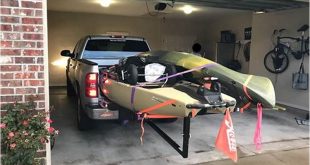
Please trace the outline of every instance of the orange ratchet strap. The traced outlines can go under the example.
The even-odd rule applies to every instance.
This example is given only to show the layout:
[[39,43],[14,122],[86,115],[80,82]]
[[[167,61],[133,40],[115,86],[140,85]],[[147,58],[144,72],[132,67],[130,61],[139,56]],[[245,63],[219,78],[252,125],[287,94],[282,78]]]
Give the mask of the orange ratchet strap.
[[251,106],[251,101],[253,100],[249,93],[247,89],[248,89],[247,86],[253,76],[254,75],[250,75],[246,80],[244,84],[243,85],[243,90],[245,94],[250,101],[246,104],[240,109],[240,112],[243,113],[245,109],[249,108],[250,104]]
[[160,115],[153,114],[151,115],[147,114],[147,112],[150,112],[162,107],[172,104],[176,102],[176,100],[168,100],[164,102],[163,103],[157,104],[153,106],[147,108],[140,111],[138,114],[142,114],[142,119],[140,125],[141,129],[141,133],[140,140],[142,146],[143,144],[143,138],[145,130],[144,127],[144,119],[147,118],[159,119],[168,118],[176,118],[176,116]]
[[153,106],[147,108],[140,111],[140,113],[145,113],[150,112],[159,108],[172,104],[176,102],[176,100],[168,100],[159,104],[157,104]]

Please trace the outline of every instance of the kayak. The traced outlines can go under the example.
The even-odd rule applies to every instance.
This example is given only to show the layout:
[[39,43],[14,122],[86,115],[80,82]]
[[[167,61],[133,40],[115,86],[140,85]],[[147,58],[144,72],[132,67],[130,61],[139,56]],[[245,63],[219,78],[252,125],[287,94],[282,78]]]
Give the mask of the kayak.
[[139,56],[153,58],[153,60],[159,61],[172,64],[186,69],[194,69],[198,67],[202,68],[193,71],[193,75],[194,79],[201,79],[208,76],[217,77],[223,86],[224,86],[228,89],[226,93],[230,91],[229,95],[235,95],[235,97],[243,96],[248,102],[255,103],[262,103],[263,106],[271,108],[275,107],[275,101],[276,101],[274,88],[271,80],[265,77],[258,76],[240,73],[225,67],[217,63],[202,57],[188,53],[169,51],[153,51],[139,54]]
[[196,92],[199,87],[198,85],[190,82],[182,81],[177,83],[171,87],[142,87],[130,85],[128,84],[111,79],[106,79],[101,88],[106,97],[111,101],[118,104],[123,107],[138,113],[148,109],[155,109],[148,111],[148,114],[153,115],[158,115],[174,117],[186,117],[192,115],[193,117],[203,109],[208,107],[208,112],[213,113],[223,113],[228,107],[231,110],[233,110],[236,104],[236,100],[234,98],[222,93],[221,94],[223,101],[224,105],[219,104],[217,105],[210,105],[204,97],[199,96]]

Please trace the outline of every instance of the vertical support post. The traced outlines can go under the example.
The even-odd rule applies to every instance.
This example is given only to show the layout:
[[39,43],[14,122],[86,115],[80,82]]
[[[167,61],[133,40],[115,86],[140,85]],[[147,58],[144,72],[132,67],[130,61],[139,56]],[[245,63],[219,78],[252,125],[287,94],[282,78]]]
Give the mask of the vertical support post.
[[184,117],[183,122],[183,142],[182,149],[180,145],[179,145],[170,137],[154,123],[150,120],[146,120],[146,121],[159,135],[175,149],[183,158],[187,158],[188,156],[188,151],[190,135],[190,117]]
[[184,117],[183,126],[183,147],[182,151],[183,155],[181,155],[185,158],[189,157],[188,156],[189,138],[190,140],[190,117]]

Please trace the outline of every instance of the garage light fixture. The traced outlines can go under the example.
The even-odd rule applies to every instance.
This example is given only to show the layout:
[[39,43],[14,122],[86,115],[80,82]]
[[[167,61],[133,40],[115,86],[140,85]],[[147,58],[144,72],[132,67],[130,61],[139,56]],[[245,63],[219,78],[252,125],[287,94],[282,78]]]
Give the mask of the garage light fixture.
[[100,5],[104,7],[109,7],[112,1],[113,0],[100,0]]
[[184,10],[182,11],[186,14],[191,14],[193,12],[194,8],[192,6],[186,5],[182,7],[181,10]]
[[259,10],[255,11],[255,14],[263,14],[267,12],[266,10]]

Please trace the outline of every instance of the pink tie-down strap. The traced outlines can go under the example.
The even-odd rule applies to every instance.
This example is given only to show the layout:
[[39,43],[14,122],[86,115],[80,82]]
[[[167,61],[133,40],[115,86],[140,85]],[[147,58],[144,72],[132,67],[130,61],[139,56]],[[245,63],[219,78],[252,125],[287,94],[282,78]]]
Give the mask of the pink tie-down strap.
[[258,103],[257,106],[257,120],[256,127],[254,135],[254,143],[257,151],[259,151],[261,149],[262,143],[261,133],[262,121],[262,107],[261,103]]

